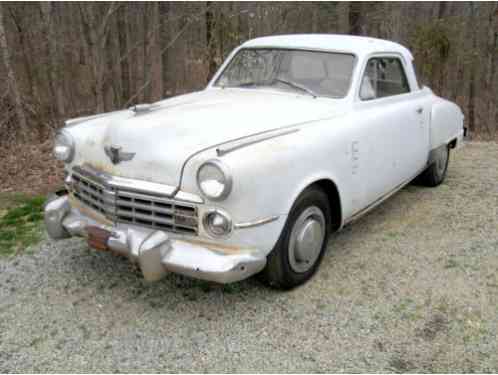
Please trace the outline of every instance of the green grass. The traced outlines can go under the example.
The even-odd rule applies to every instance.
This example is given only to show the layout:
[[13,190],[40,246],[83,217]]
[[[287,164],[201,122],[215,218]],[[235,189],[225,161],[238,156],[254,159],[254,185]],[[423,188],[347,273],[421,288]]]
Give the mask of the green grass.
[[43,206],[45,198],[40,196],[30,197],[20,194],[15,193],[13,194],[4,194],[0,195],[0,256],[12,256],[20,252],[29,246],[35,244],[40,240],[42,233],[42,228],[41,224],[43,217]]

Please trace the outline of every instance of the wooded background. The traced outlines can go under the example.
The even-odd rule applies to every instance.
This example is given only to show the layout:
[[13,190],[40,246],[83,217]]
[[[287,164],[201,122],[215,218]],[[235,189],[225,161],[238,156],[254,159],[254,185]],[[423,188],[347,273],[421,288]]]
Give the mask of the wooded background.
[[127,107],[136,103],[150,102],[203,88],[230,50],[245,40],[259,36],[289,33],[344,33],[384,38],[398,42],[410,48],[414,54],[420,82],[429,86],[438,94],[457,102],[464,110],[466,123],[474,139],[498,140],[498,3],[437,2],[429,3],[363,3],[359,2],[253,3],[180,2],[142,3],[62,3],[43,2],[39,3],[0,3],[0,144],[11,144],[17,141],[44,141],[69,118]]

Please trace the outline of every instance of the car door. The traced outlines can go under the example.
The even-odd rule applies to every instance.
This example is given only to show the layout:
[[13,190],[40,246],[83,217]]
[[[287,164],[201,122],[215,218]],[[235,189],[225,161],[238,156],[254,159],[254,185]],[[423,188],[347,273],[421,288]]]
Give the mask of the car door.
[[353,167],[356,190],[354,205],[359,210],[375,202],[415,176],[426,163],[429,132],[427,117],[428,112],[426,95],[416,87],[411,87],[406,75],[402,57],[397,55],[384,55],[370,58],[365,65],[360,82],[359,95],[357,108],[358,123],[351,149],[352,155],[356,155]]

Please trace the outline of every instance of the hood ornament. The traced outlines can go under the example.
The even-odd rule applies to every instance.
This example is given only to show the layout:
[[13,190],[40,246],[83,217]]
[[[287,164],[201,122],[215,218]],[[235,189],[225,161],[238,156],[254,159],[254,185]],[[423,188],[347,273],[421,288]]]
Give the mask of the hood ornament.
[[117,164],[123,161],[127,161],[132,160],[135,155],[135,153],[122,151],[122,147],[118,146],[111,145],[109,146],[105,146],[104,149],[106,154],[110,159],[110,160],[113,164]]

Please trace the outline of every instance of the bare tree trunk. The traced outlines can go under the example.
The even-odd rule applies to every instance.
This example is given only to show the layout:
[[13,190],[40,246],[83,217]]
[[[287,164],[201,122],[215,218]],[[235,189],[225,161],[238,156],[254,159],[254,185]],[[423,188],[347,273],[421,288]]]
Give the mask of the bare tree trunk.
[[498,42],[498,6],[495,2],[494,7],[490,8],[489,18],[487,48],[487,73],[485,81],[486,93],[486,97],[488,104],[488,115],[486,121],[490,134],[490,139],[494,138],[498,135],[497,128],[498,124],[494,121],[498,117],[498,112],[496,98],[496,94],[498,87],[495,86],[496,80],[496,65],[498,62],[497,56]]
[[361,3],[352,2],[349,6],[349,33],[355,35],[362,35],[363,31],[362,8]]
[[[30,66],[30,56],[29,35],[27,35],[27,31],[24,27],[24,25],[19,17],[15,13],[12,9],[9,9],[11,17],[14,23],[18,33],[19,38],[19,42],[22,52],[24,69],[26,73],[27,78],[30,91],[30,95],[33,102],[39,104],[40,100],[38,93],[38,89],[33,75],[32,66]],[[25,37],[28,36],[28,38]]]
[[247,39],[249,32],[249,9],[247,5],[247,3],[239,2],[237,4],[237,9],[239,10],[238,19],[238,26],[237,31],[238,43],[240,44],[242,41]]
[[[106,38],[105,60],[106,64],[104,91],[105,95],[105,111],[121,107],[122,97],[121,66],[119,62],[120,56],[120,51],[119,38]],[[118,36],[118,19],[116,17],[109,20],[109,28],[111,33]]]
[[[163,44],[168,40],[169,32],[169,26],[170,8],[171,6],[169,2],[159,2],[160,20],[161,24],[160,28],[159,41],[159,47],[162,52],[163,49]],[[162,74],[162,97],[167,97],[170,93],[170,83],[168,71],[169,66],[168,51],[165,50],[161,55]]]
[[387,24],[389,29],[389,34],[385,35],[381,35],[381,37],[389,38],[397,42],[401,42],[403,40],[402,35],[403,30],[406,28],[406,16],[403,15],[403,10],[404,4],[395,2],[390,3],[382,3],[385,7],[384,9],[391,14],[390,18],[386,19],[384,11],[381,15],[382,18],[381,23]]
[[[472,35],[472,45],[471,49],[472,53],[470,80],[469,90],[468,105],[468,124],[469,130],[471,134],[475,131],[475,112],[474,114],[475,106],[475,91],[476,61],[475,56],[477,42],[476,39],[477,38],[476,34],[477,34],[476,30],[473,30]],[[471,14],[471,22],[475,22],[475,4],[471,2],[470,6]]]
[[[439,68],[437,73],[438,77],[437,82],[438,91],[440,95],[445,95],[445,90],[444,84],[445,80],[446,62],[447,55],[441,56],[440,55]],[[440,2],[439,4],[438,15],[438,20],[442,23],[447,10],[447,3],[445,2]],[[432,81],[436,83],[436,80]]]
[[161,61],[160,50],[158,42],[159,26],[159,7],[157,2],[155,3],[144,3],[144,44],[143,83],[148,85],[143,90],[143,98],[144,102],[149,102],[158,100],[161,96],[162,89],[161,74]]
[[337,10],[336,8],[337,14],[338,32],[342,34],[346,34],[350,32],[349,13],[350,8],[349,3],[345,2],[341,2],[337,4]]
[[39,2],[44,19],[45,28],[47,36],[48,46],[49,64],[48,68],[50,83],[49,82],[55,104],[55,120],[58,121],[65,115],[65,107],[63,89],[61,77],[61,73],[59,68],[57,48],[57,38],[54,27],[54,20],[52,16],[53,9],[51,2],[48,1],[44,2]]
[[126,102],[130,96],[130,70],[129,66],[128,57],[125,57],[130,49],[130,45],[128,31],[128,16],[127,18],[128,10],[125,5],[122,5],[118,12],[118,32],[119,46],[121,66],[121,78],[122,96],[120,99],[120,103]]
[[[139,57],[140,51],[139,46],[140,44],[137,23],[138,14],[140,10],[140,3],[131,3],[127,5],[131,11],[128,15],[128,34],[131,41],[134,46],[133,50],[130,54],[129,58],[130,72],[130,94],[128,98],[126,103],[132,104],[136,104],[138,101],[135,96],[135,94],[140,86],[139,67]],[[130,103],[130,100],[132,97],[134,98]]]
[[151,16],[150,16],[152,27],[152,31],[149,56],[150,62],[150,69],[149,76],[152,82],[149,94],[149,99],[152,101],[158,101],[162,96],[162,63],[160,43],[160,19],[159,4],[156,2],[150,4],[151,8]]
[[214,34],[215,22],[213,9],[212,11],[213,3],[208,1],[206,4],[206,12],[205,16],[206,24],[206,37],[207,53],[208,69],[208,73],[207,82],[211,79],[216,71],[217,66],[216,61],[216,43]]
[[311,8],[312,6],[311,13],[312,13],[310,18],[311,20],[311,31],[312,33],[316,33],[320,30],[318,30],[319,24],[319,12],[318,5],[313,3],[310,3]]
[[[149,59],[149,41],[148,37],[149,23],[149,19],[148,15],[149,5],[148,3],[142,3],[142,16],[141,24],[143,25],[142,34],[142,49],[141,60],[140,64],[142,76],[142,82],[140,82],[140,88],[148,81],[149,77],[150,70]],[[149,102],[148,94],[150,87],[146,87],[142,91],[139,96],[141,102]]]
[[84,28],[84,35],[88,45],[91,57],[92,64],[93,86],[96,112],[104,112],[105,108],[104,91],[104,87],[106,68],[105,62],[106,44],[109,27],[109,22],[110,18],[120,5],[112,2],[107,9],[104,16],[99,21],[97,14],[98,10],[96,4],[79,4],[79,7]]
[[20,133],[23,139],[27,139],[28,131],[26,118],[22,104],[22,98],[13,68],[11,64],[11,59],[5,30],[3,13],[2,9],[3,5],[0,3],[0,48],[3,52],[2,55],[3,61],[7,74],[7,79],[9,91],[14,105],[19,127]]

